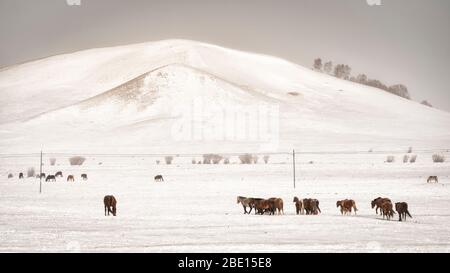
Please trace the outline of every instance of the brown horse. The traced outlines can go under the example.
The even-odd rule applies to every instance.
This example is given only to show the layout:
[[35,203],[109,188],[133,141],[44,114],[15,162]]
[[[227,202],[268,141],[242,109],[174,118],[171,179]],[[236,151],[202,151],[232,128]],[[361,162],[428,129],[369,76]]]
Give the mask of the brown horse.
[[427,183],[431,183],[435,182],[433,183],[438,183],[438,177],[436,176],[429,176],[427,180]]
[[273,207],[269,201],[270,200],[262,199],[258,198],[253,200],[253,205],[254,207],[257,212],[258,213],[262,215],[266,212],[267,212],[268,210],[269,214],[273,214],[274,209],[273,208]]
[[24,179],[24,177],[23,173],[19,173],[19,179]]
[[306,215],[316,215],[320,212],[321,214],[321,211],[319,207],[319,201],[316,199],[305,198],[302,202],[303,202],[303,205],[306,212]]
[[301,201],[300,201],[298,197],[294,197],[293,201],[295,204],[296,209],[296,213],[297,215],[302,214],[304,214],[303,205]]
[[381,204],[381,211],[383,216],[383,220],[386,216],[387,221],[388,220],[393,217],[395,213],[393,209],[393,206],[391,201],[386,201]]
[[55,173],[55,177],[63,177],[63,175],[61,171],[59,171]]
[[[376,207],[376,214],[378,214],[378,209],[381,209],[381,205],[385,202],[387,201],[390,202],[392,201],[388,198],[377,197],[376,199],[372,200],[371,205],[372,209]],[[381,210],[380,213],[381,214],[382,214]]]
[[74,176],[73,175],[69,175],[67,178],[67,182],[71,181],[72,182],[76,181],[74,180]]
[[350,199],[347,199],[343,200],[337,201],[336,206],[339,207],[340,207],[341,214],[351,214],[353,208],[356,216],[357,209],[355,201]]
[[395,204],[395,209],[399,215],[399,221],[402,221],[402,217],[406,222],[406,216],[410,216],[408,217],[412,218],[408,210],[408,204],[405,202],[398,202],[396,203]]
[[82,174],[81,177],[83,180],[87,180],[88,179],[87,174]]
[[272,214],[278,213],[278,215],[284,214],[283,204],[283,200],[280,198],[269,198],[268,200],[270,205]]
[[164,182],[164,180],[162,176],[163,175],[156,175],[154,178],[155,182],[162,182],[160,181]]
[[104,204],[105,212],[105,216],[108,215],[109,217],[110,212],[114,215],[112,216],[116,216],[116,206],[117,202],[114,196],[110,195],[108,195],[104,197]]

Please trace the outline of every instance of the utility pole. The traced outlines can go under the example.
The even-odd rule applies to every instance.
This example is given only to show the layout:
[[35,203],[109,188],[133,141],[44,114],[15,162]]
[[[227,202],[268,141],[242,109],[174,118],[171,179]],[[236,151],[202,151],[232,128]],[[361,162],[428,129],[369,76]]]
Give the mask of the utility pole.
[[293,155],[292,153],[293,157],[293,184],[295,190],[296,187],[296,180],[295,165],[295,150],[293,150]]
[[40,158],[40,171],[39,175],[40,181],[39,193],[41,194],[42,190],[42,151],[41,149]]

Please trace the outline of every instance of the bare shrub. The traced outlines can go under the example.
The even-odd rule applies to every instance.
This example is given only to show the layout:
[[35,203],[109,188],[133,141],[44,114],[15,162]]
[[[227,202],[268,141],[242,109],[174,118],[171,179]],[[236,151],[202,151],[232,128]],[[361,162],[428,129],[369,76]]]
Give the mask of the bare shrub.
[[409,154],[412,153],[413,149],[414,148],[410,147],[409,146],[408,151]]
[[160,164],[160,160],[156,160],[156,164],[159,165]]
[[75,166],[81,166],[84,162],[87,159],[81,156],[75,156],[70,158],[69,159],[70,165]]
[[445,162],[445,157],[442,155],[436,154],[435,153],[432,157],[433,162],[436,163],[441,163]]
[[249,154],[242,154],[244,155],[240,155],[239,158],[241,162],[241,164],[252,164],[253,160],[253,155]]
[[56,164],[56,158],[50,158],[49,161],[50,161],[50,165],[53,166]]
[[263,158],[265,164],[268,164],[270,157],[269,155],[265,155]]
[[403,159],[403,163],[408,163],[409,159],[409,155],[404,155]]
[[222,156],[218,155],[213,155],[212,160],[214,165],[215,164],[219,164],[220,162],[223,158]]
[[202,164],[202,161],[198,161],[197,164]]
[[226,164],[230,164],[230,161],[228,157],[224,158],[224,159],[223,163]]
[[195,158],[191,160],[192,165],[193,164],[196,164],[197,162]]
[[173,156],[165,156],[164,160],[165,158],[165,163],[168,165],[172,164],[173,158]]
[[211,164],[212,158],[212,154],[204,154],[203,157],[203,162],[201,163],[206,164]]
[[219,164],[220,162],[223,158],[221,155],[215,154],[204,154],[203,157],[203,164],[211,164],[211,163],[215,164]]
[[36,173],[35,168],[31,167],[32,168],[28,168],[27,171],[27,177],[35,177]]
[[255,155],[254,155],[252,159],[253,163],[255,164],[259,163],[258,162],[259,157]]
[[410,159],[410,163],[415,163],[417,158],[417,155],[411,155]]
[[388,163],[392,163],[395,162],[395,157],[393,156],[387,156],[386,162]]

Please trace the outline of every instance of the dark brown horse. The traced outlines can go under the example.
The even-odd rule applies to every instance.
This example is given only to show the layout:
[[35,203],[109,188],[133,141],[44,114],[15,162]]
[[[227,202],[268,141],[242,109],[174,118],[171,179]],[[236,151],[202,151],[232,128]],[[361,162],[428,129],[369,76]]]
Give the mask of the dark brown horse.
[[156,175],[154,178],[155,182],[162,182],[160,181],[164,182],[164,180],[162,176],[163,175]]
[[87,180],[88,179],[87,174],[82,174],[81,177],[83,180]]
[[56,177],[53,175],[49,175],[47,176],[45,181],[48,182],[52,181],[50,182],[56,182]]
[[403,218],[406,222],[406,216],[409,216],[411,219],[412,217],[408,210],[408,204],[405,202],[397,202],[399,203],[395,203],[395,209],[399,215],[399,221],[402,221]]
[[24,177],[23,173],[19,173],[19,179],[24,179]]
[[117,202],[114,196],[110,195],[108,195],[104,197],[104,204],[105,212],[105,216],[110,214],[111,213],[114,215],[112,216],[116,216],[116,206]]
[[72,181],[70,182],[74,182],[74,176],[73,175],[69,175],[67,178],[67,182]]
[[55,173],[55,177],[63,177],[63,175],[61,171],[59,171]]

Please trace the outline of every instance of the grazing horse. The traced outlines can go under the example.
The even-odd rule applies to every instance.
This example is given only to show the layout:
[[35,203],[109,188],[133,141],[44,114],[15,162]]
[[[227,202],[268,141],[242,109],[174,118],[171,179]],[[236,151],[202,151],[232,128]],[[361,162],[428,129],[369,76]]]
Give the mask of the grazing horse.
[[357,209],[355,201],[350,199],[347,199],[343,200],[337,201],[336,206],[339,207],[342,215],[347,214],[351,214],[353,208],[356,216]]
[[284,214],[283,204],[283,200],[280,198],[270,198],[268,199],[271,209],[270,207],[272,214],[278,213],[277,214],[279,215]]
[[41,173],[40,175],[40,179],[41,178],[45,179],[46,178],[46,174],[45,173]]
[[9,173],[11,174],[8,174],[8,179],[9,179],[13,178],[13,174]]
[[73,175],[69,175],[67,178],[67,182],[72,181],[70,182],[74,182],[74,176]]
[[319,207],[319,201],[316,199],[305,198],[302,202],[303,202],[304,208],[306,212],[306,215],[316,215],[320,212],[321,214],[321,211]]
[[380,209],[380,214],[382,214],[381,209],[381,205],[385,202],[387,201],[390,202],[392,201],[388,198],[377,197],[376,199],[372,200],[371,205],[372,209],[376,207],[376,214],[378,214],[378,209]]
[[63,177],[63,175],[61,171],[57,171],[59,172],[56,172],[55,177]]
[[154,178],[155,182],[162,182],[160,181],[164,182],[164,180],[162,176],[163,175],[156,175]]
[[301,214],[303,215],[304,213],[302,200],[301,202],[298,197],[294,197],[293,201],[295,204],[296,209],[296,213],[297,215]]
[[[257,212],[258,213],[262,215],[266,212],[268,211],[271,216],[273,213],[273,208],[268,200],[259,198],[253,200],[254,202],[254,207]],[[256,215],[256,212],[255,213]]]
[[105,216],[108,215],[109,217],[110,212],[114,215],[112,216],[116,216],[116,206],[117,202],[114,196],[110,195],[108,195],[104,197],[104,204],[105,212]]
[[[237,199],[237,204],[242,204],[242,205],[244,209],[244,214],[250,214],[253,208],[252,204],[253,200],[253,198],[248,198],[240,196],[238,196]],[[247,212],[247,207],[251,208],[249,212]]]
[[438,177],[436,176],[429,176],[427,180],[427,183],[431,183],[435,182],[433,183],[438,183]]
[[19,179],[24,179],[24,177],[23,173],[19,173]]
[[56,177],[53,175],[49,175],[47,176],[45,181],[47,182],[52,181],[52,182],[56,182]]
[[393,217],[395,213],[393,209],[393,206],[391,201],[384,201],[381,205],[381,211],[383,216],[383,220],[386,216],[387,221],[388,220]]
[[87,174],[82,174],[81,177],[83,180],[87,180],[88,178],[87,179]]
[[406,216],[410,216],[408,217],[412,218],[408,210],[408,204],[405,202],[398,202],[396,203],[395,204],[395,209],[399,215],[399,221],[402,221],[402,217],[406,222]]

